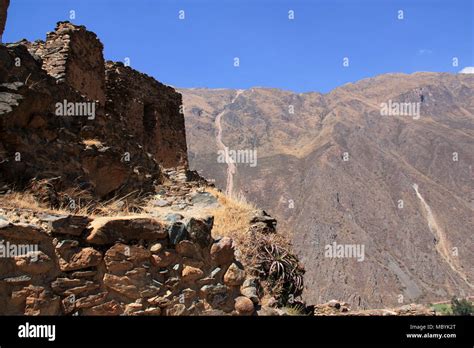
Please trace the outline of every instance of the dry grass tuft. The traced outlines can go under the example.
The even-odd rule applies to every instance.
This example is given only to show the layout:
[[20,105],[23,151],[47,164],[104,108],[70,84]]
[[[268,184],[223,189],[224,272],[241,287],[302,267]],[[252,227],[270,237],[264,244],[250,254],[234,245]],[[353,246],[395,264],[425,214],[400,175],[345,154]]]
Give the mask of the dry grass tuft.
[[62,214],[66,215],[70,214],[79,215],[87,215],[92,217],[97,216],[107,216],[136,215],[141,212],[141,207],[131,201],[128,201],[126,196],[121,198],[115,197],[107,202],[99,202],[88,200],[78,200],[74,206],[63,204],[57,208],[54,208],[47,204],[39,202],[32,193],[25,191],[27,192],[12,192],[0,196],[0,207],[11,208],[16,208],[54,214]]
[[249,222],[256,208],[255,206],[250,203],[242,196],[227,197],[225,194],[214,188],[207,188],[206,190],[217,198],[221,206],[209,212],[214,216],[214,223],[213,234],[233,238],[238,243],[243,241],[249,226]]
[[98,147],[98,148],[103,146],[102,142],[100,140],[96,139],[85,139],[82,141],[85,146],[94,146]]

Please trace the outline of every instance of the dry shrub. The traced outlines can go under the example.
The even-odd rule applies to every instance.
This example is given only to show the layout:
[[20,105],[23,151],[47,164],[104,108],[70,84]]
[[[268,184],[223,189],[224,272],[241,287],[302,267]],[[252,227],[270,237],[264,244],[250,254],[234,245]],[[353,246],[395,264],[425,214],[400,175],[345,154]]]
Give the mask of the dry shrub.
[[266,291],[276,298],[281,306],[293,305],[301,294],[303,289],[303,281],[304,269],[297,257],[291,250],[291,246],[288,240],[283,236],[276,234],[262,234],[258,233],[249,233],[249,236],[243,249],[245,250],[245,263],[251,270],[253,274],[261,280]]
[[221,191],[211,187],[206,190],[213,195],[216,196],[220,205],[219,207],[210,211],[210,212],[214,217],[214,225],[213,232],[221,236],[226,236],[232,238],[239,244],[245,241],[247,231],[249,226],[249,222],[256,209],[253,205],[247,202],[243,196],[226,197]]
[[233,239],[242,255],[240,260],[252,274],[256,276],[262,281],[265,291],[275,297],[281,306],[296,303],[296,298],[300,296],[303,289],[303,278],[304,270],[297,258],[291,251],[291,245],[286,237],[275,233],[266,234],[249,230],[250,221],[256,212],[256,208],[241,197],[228,197],[216,189],[207,189],[210,193],[216,196],[221,206],[211,212],[214,216],[214,232],[220,236],[227,236]]

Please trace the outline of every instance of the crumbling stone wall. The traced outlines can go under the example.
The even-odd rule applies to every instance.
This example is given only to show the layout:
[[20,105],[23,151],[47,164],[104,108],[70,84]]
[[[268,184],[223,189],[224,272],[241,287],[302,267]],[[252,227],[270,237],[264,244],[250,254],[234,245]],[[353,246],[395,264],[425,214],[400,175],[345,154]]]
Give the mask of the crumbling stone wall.
[[97,129],[98,136],[102,133],[110,140],[115,140],[114,137],[124,137],[132,138],[143,146],[145,150],[153,155],[159,163],[166,167],[187,166],[187,151],[184,121],[184,116],[179,112],[182,102],[181,95],[172,88],[164,85],[152,78],[120,63],[108,62],[104,64],[103,53],[103,46],[94,33],[88,31],[82,26],[76,26],[68,22],[59,22],[55,31],[48,34],[45,42],[39,41],[32,43],[25,42],[31,53],[40,57],[43,62],[43,69],[59,81],[65,82],[88,98],[99,101],[101,106],[106,105],[106,118]]
[[147,75],[125,66],[121,63],[106,62],[107,101],[106,108],[108,113],[115,117],[111,122],[122,124],[125,134],[132,136],[165,167],[187,166],[187,149],[185,132],[184,115],[179,111],[182,104],[182,96],[172,88],[164,85]]
[[[143,193],[153,192],[154,185],[162,180],[159,164],[165,167],[187,166],[186,145],[184,118],[180,112],[181,94],[149,77],[119,63],[104,63],[102,45],[95,35],[81,26],[76,26],[68,22],[59,22],[54,32],[48,34],[46,41],[29,42],[25,40],[8,46],[0,46],[0,184],[0,189],[3,184],[15,185],[18,190],[26,187],[32,179],[55,179],[54,190],[70,190],[83,191],[95,198],[104,199],[133,192]],[[64,102],[93,104],[95,108],[95,117],[57,116],[56,104]],[[45,196],[55,196],[49,191]]]
[[[65,117],[56,115],[56,103],[66,100],[73,103],[94,102],[66,83],[60,83],[41,68],[42,62],[29,54],[26,45],[22,43],[0,47],[0,183],[19,189],[27,187],[33,179],[40,180],[44,179],[61,178],[54,181],[54,186],[46,195],[52,205],[66,205],[69,198],[65,197],[65,202],[56,202],[51,197],[58,191],[78,190],[100,199],[113,195],[126,194],[133,191],[152,192],[155,183],[160,181],[160,170],[157,162],[143,151],[138,144],[118,135],[106,145],[99,141],[89,145],[85,140],[94,139],[96,134],[100,133],[101,123],[106,123],[102,112],[98,111],[94,119],[74,116]],[[129,153],[130,161],[123,161],[124,153]]]
[[53,32],[48,33],[45,42],[37,41],[29,45],[30,51],[34,54],[39,56],[43,61],[43,69],[60,82],[65,82],[91,100],[98,100],[103,106],[105,102],[105,71],[103,53],[103,46],[95,34],[86,30],[84,26],[76,26],[68,22],[59,22]]
[[[0,258],[0,315],[73,315],[216,315],[225,314],[252,315],[258,302],[256,285],[256,279],[248,277],[242,266],[235,258],[233,241],[229,238],[215,240],[210,236],[214,218],[196,219],[192,218],[184,219],[176,213],[166,221],[132,216],[120,218],[52,215],[37,212],[34,224],[12,223],[0,217],[0,241],[2,246],[32,246],[38,248],[29,251],[23,255]],[[254,294],[246,297],[241,293]]]
[[11,0],[0,0],[0,43],[3,43],[2,38],[6,22],[7,18],[7,10],[9,5],[9,1]]

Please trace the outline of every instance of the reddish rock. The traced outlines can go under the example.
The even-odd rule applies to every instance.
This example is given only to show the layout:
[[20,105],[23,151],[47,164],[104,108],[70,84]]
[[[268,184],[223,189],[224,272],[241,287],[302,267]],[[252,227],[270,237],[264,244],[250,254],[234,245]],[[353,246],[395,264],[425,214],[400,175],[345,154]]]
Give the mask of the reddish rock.
[[182,279],[184,281],[195,281],[203,277],[204,275],[203,271],[201,269],[189,266],[185,266],[182,271],[182,275],[181,273]]
[[115,300],[111,300],[111,301],[83,310],[83,314],[85,315],[98,316],[114,316],[121,315],[124,311],[124,310],[120,304],[120,303]]
[[249,298],[242,296],[235,298],[235,309],[239,315],[251,315],[253,314],[255,309],[253,303]]
[[233,286],[239,286],[243,284],[246,275],[244,270],[239,267],[236,263],[232,263],[229,267],[224,276],[224,282],[226,285]]
[[51,270],[54,266],[54,264],[50,257],[41,251],[31,252],[23,256],[18,256],[14,258],[16,267],[22,272],[30,274],[44,274]]
[[6,222],[7,223],[0,224],[0,237],[6,240],[17,241],[24,241],[29,243],[20,242],[22,244],[38,244],[44,242],[52,242],[52,238],[43,230],[37,226],[20,223],[14,224]]
[[132,269],[140,266],[145,262],[151,261],[151,255],[150,251],[144,248],[135,246],[130,246],[120,243],[108,249],[105,254],[104,259],[108,272],[116,274],[121,274]]
[[24,315],[58,315],[60,311],[60,298],[50,293],[44,287],[31,285],[18,291],[14,291],[11,298],[12,304],[20,305],[24,304]]
[[164,250],[157,254],[152,255],[152,264],[157,267],[161,268],[165,268],[176,262],[177,258],[178,260],[178,255],[172,250]]
[[106,298],[107,294],[107,292],[103,292],[101,293],[87,296],[76,299],[75,304],[75,308],[78,309],[84,308],[88,308],[99,305],[99,304],[103,303]]
[[108,288],[118,293],[131,299],[136,299],[140,298],[140,292],[137,286],[129,277],[125,276],[120,277],[112,274],[105,274],[103,280],[104,285]]
[[187,240],[185,240],[178,243],[175,248],[178,254],[182,256],[191,258],[196,259],[200,259],[201,257],[200,251],[198,246],[192,242]]
[[131,240],[157,240],[166,238],[168,234],[163,224],[157,220],[150,218],[124,217],[115,218],[104,217],[95,219],[91,224],[92,230],[87,239],[88,243],[101,245],[106,244],[112,244],[118,241],[122,241],[127,242]]
[[233,241],[230,237],[225,237],[220,240],[214,243],[211,248],[210,252],[212,260],[218,265],[224,265],[228,264],[233,261],[234,257],[234,252]]
[[97,266],[102,260],[102,254],[98,251],[90,247],[85,247],[87,248],[70,249],[63,252],[64,253],[57,252],[58,256],[58,260],[61,271],[65,272],[70,271],[78,270]]
[[168,316],[180,316],[187,315],[188,313],[184,304],[176,304],[169,308],[168,308],[166,313],[167,313]]
[[146,309],[145,308],[143,315],[157,316],[161,315],[162,311],[160,307],[150,307]]
[[86,230],[89,223],[91,219],[85,216],[80,216],[70,215],[68,216],[62,216],[52,217],[48,219],[53,233],[70,235],[75,236],[79,236]]
[[121,162],[116,161],[113,154],[109,152],[105,152],[99,154],[91,153],[90,157],[85,155],[82,161],[82,166],[89,180],[92,184],[94,188],[94,191],[98,196],[103,197],[119,188],[125,184],[130,170]]
[[58,278],[51,283],[51,287],[54,292],[63,296],[67,296],[72,294],[77,296],[77,295],[88,292],[98,289],[101,286],[95,282],[82,279]]
[[126,305],[125,306],[124,314],[127,315],[135,315],[143,310],[143,304],[134,302],[135,303],[130,303]]

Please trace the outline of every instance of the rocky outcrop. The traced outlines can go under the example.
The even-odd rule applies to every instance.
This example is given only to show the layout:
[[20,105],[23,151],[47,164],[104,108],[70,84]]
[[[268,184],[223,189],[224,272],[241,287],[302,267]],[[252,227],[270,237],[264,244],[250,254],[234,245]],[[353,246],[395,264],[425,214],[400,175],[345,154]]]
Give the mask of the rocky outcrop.
[[102,51],[103,46],[94,33],[68,22],[59,22],[54,32],[49,33],[45,41],[28,42],[24,40],[18,43],[0,47],[0,176],[3,184],[23,188],[28,187],[44,200],[55,206],[66,206],[73,201],[77,204],[79,200],[104,199],[114,196],[136,193],[152,192],[154,185],[161,183],[162,177],[159,165],[166,167],[187,166],[185,127],[183,116],[180,112],[181,96],[171,88],[163,85],[151,78],[119,63],[104,63]]
[[6,22],[7,18],[7,11],[9,4],[10,0],[0,0],[0,43],[2,43],[2,38]]

